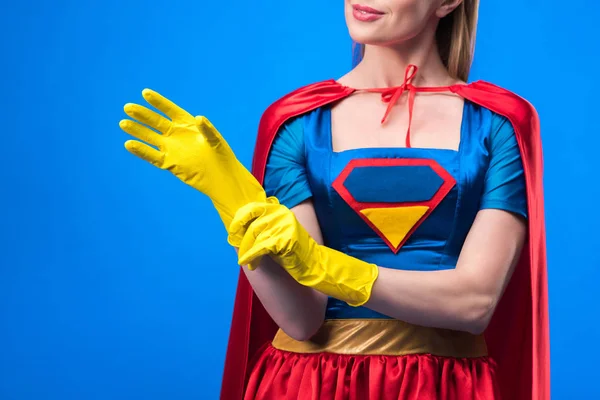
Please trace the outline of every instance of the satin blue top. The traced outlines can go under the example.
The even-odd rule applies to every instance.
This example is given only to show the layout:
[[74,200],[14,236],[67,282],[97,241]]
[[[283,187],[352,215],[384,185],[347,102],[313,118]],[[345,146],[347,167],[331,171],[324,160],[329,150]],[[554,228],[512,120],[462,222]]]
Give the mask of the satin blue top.
[[[462,247],[477,213],[481,209],[500,209],[527,217],[526,193],[523,169],[519,150],[513,128],[507,119],[473,103],[465,101],[458,151],[445,149],[401,148],[361,148],[335,152],[332,147],[331,112],[330,107],[323,107],[289,121],[281,128],[272,146],[267,163],[264,185],[268,195],[277,197],[281,203],[291,208],[312,197],[325,245],[360,259],[383,267],[407,270],[431,271],[455,268]],[[343,183],[358,204],[394,203],[400,205],[430,199],[444,180],[428,166],[400,167],[378,165],[378,160],[385,159],[430,161],[445,170],[455,181],[454,185],[429,215],[425,217],[396,253],[334,187],[334,182],[355,159],[374,165],[352,170]],[[334,298],[329,298],[326,319],[355,318],[389,318],[365,307],[352,307]]]

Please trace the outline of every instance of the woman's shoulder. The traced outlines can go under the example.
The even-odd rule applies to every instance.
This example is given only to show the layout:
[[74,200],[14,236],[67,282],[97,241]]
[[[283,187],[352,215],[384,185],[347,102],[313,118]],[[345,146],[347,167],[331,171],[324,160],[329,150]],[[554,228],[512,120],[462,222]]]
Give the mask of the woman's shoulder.
[[274,113],[294,114],[298,115],[302,112],[309,111],[321,105],[326,105],[349,95],[355,90],[345,86],[333,79],[328,79],[305,85],[293,90],[282,96],[270,104],[264,112],[265,115],[270,115]]
[[332,79],[330,79],[306,85],[292,91],[281,97],[270,105],[264,112],[261,118],[259,126],[259,138],[266,138],[274,136],[280,129],[283,126],[294,121],[298,117],[325,106],[333,103],[351,94],[354,90],[340,84]]
[[497,114],[503,115],[509,119],[537,118],[537,112],[532,103],[522,96],[506,88],[484,80],[479,80],[464,86],[461,91],[463,95],[491,110]]
[[531,103],[522,96],[510,90],[500,86],[483,80],[479,80],[464,86],[458,90],[458,94],[479,105],[491,111],[492,115],[492,134],[496,133],[503,137],[512,136],[516,135],[520,138],[524,139],[533,147],[539,147],[540,129],[539,117],[537,111]]
[[333,79],[329,79],[316,82],[299,87],[291,91],[280,97],[269,105],[265,111],[265,115],[276,111],[279,112],[285,111],[292,112],[303,109],[306,111],[314,108],[318,105],[327,104],[352,93],[355,90],[341,84]]

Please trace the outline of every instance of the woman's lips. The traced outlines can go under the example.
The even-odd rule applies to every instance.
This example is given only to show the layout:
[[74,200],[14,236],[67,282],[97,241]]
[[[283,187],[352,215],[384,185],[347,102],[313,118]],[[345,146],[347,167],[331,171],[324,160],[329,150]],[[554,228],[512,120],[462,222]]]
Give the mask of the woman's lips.
[[369,22],[377,20],[383,17],[384,12],[375,9],[367,6],[357,4],[353,6],[353,14],[354,18],[360,21],[365,22]]

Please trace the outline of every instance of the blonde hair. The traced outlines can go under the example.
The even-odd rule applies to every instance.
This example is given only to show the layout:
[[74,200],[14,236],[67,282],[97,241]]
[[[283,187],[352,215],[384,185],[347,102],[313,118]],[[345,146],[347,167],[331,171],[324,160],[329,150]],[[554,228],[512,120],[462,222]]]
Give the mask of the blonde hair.
[[[447,16],[440,20],[436,33],[436,39],[439,53],[444,64],[452,77],[464,81],[468,80],[474,54],[475,43],[478,14],[479,0],[463,0],[460,5]],[[364,45],[353,43],[353,66],[357,65],[364,55]]]
[[463,0],[463,2],[450,14],[440,20],[436,33],[436,39],[440,55],[443,62],[452,77],[467,81],[472,63],[474,52],[478,14],[479,0]]

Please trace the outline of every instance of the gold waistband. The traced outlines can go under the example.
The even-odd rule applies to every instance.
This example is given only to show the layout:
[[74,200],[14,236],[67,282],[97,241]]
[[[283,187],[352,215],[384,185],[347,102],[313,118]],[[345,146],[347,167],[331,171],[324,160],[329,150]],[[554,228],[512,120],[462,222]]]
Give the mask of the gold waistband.
[[402,321],[387,319],[347,319],[343,320],[327,320],[320,329],[309,341],[298,341],[291,338],[280,329],[277,333],[272,343],[273,347],[285,351],[300,353],[325,353],[367,355],[387,355],[430,354],[440,356],[462,358],[487,356],[487,348],[483,335],[475,335],[463,332],[412,325]]

